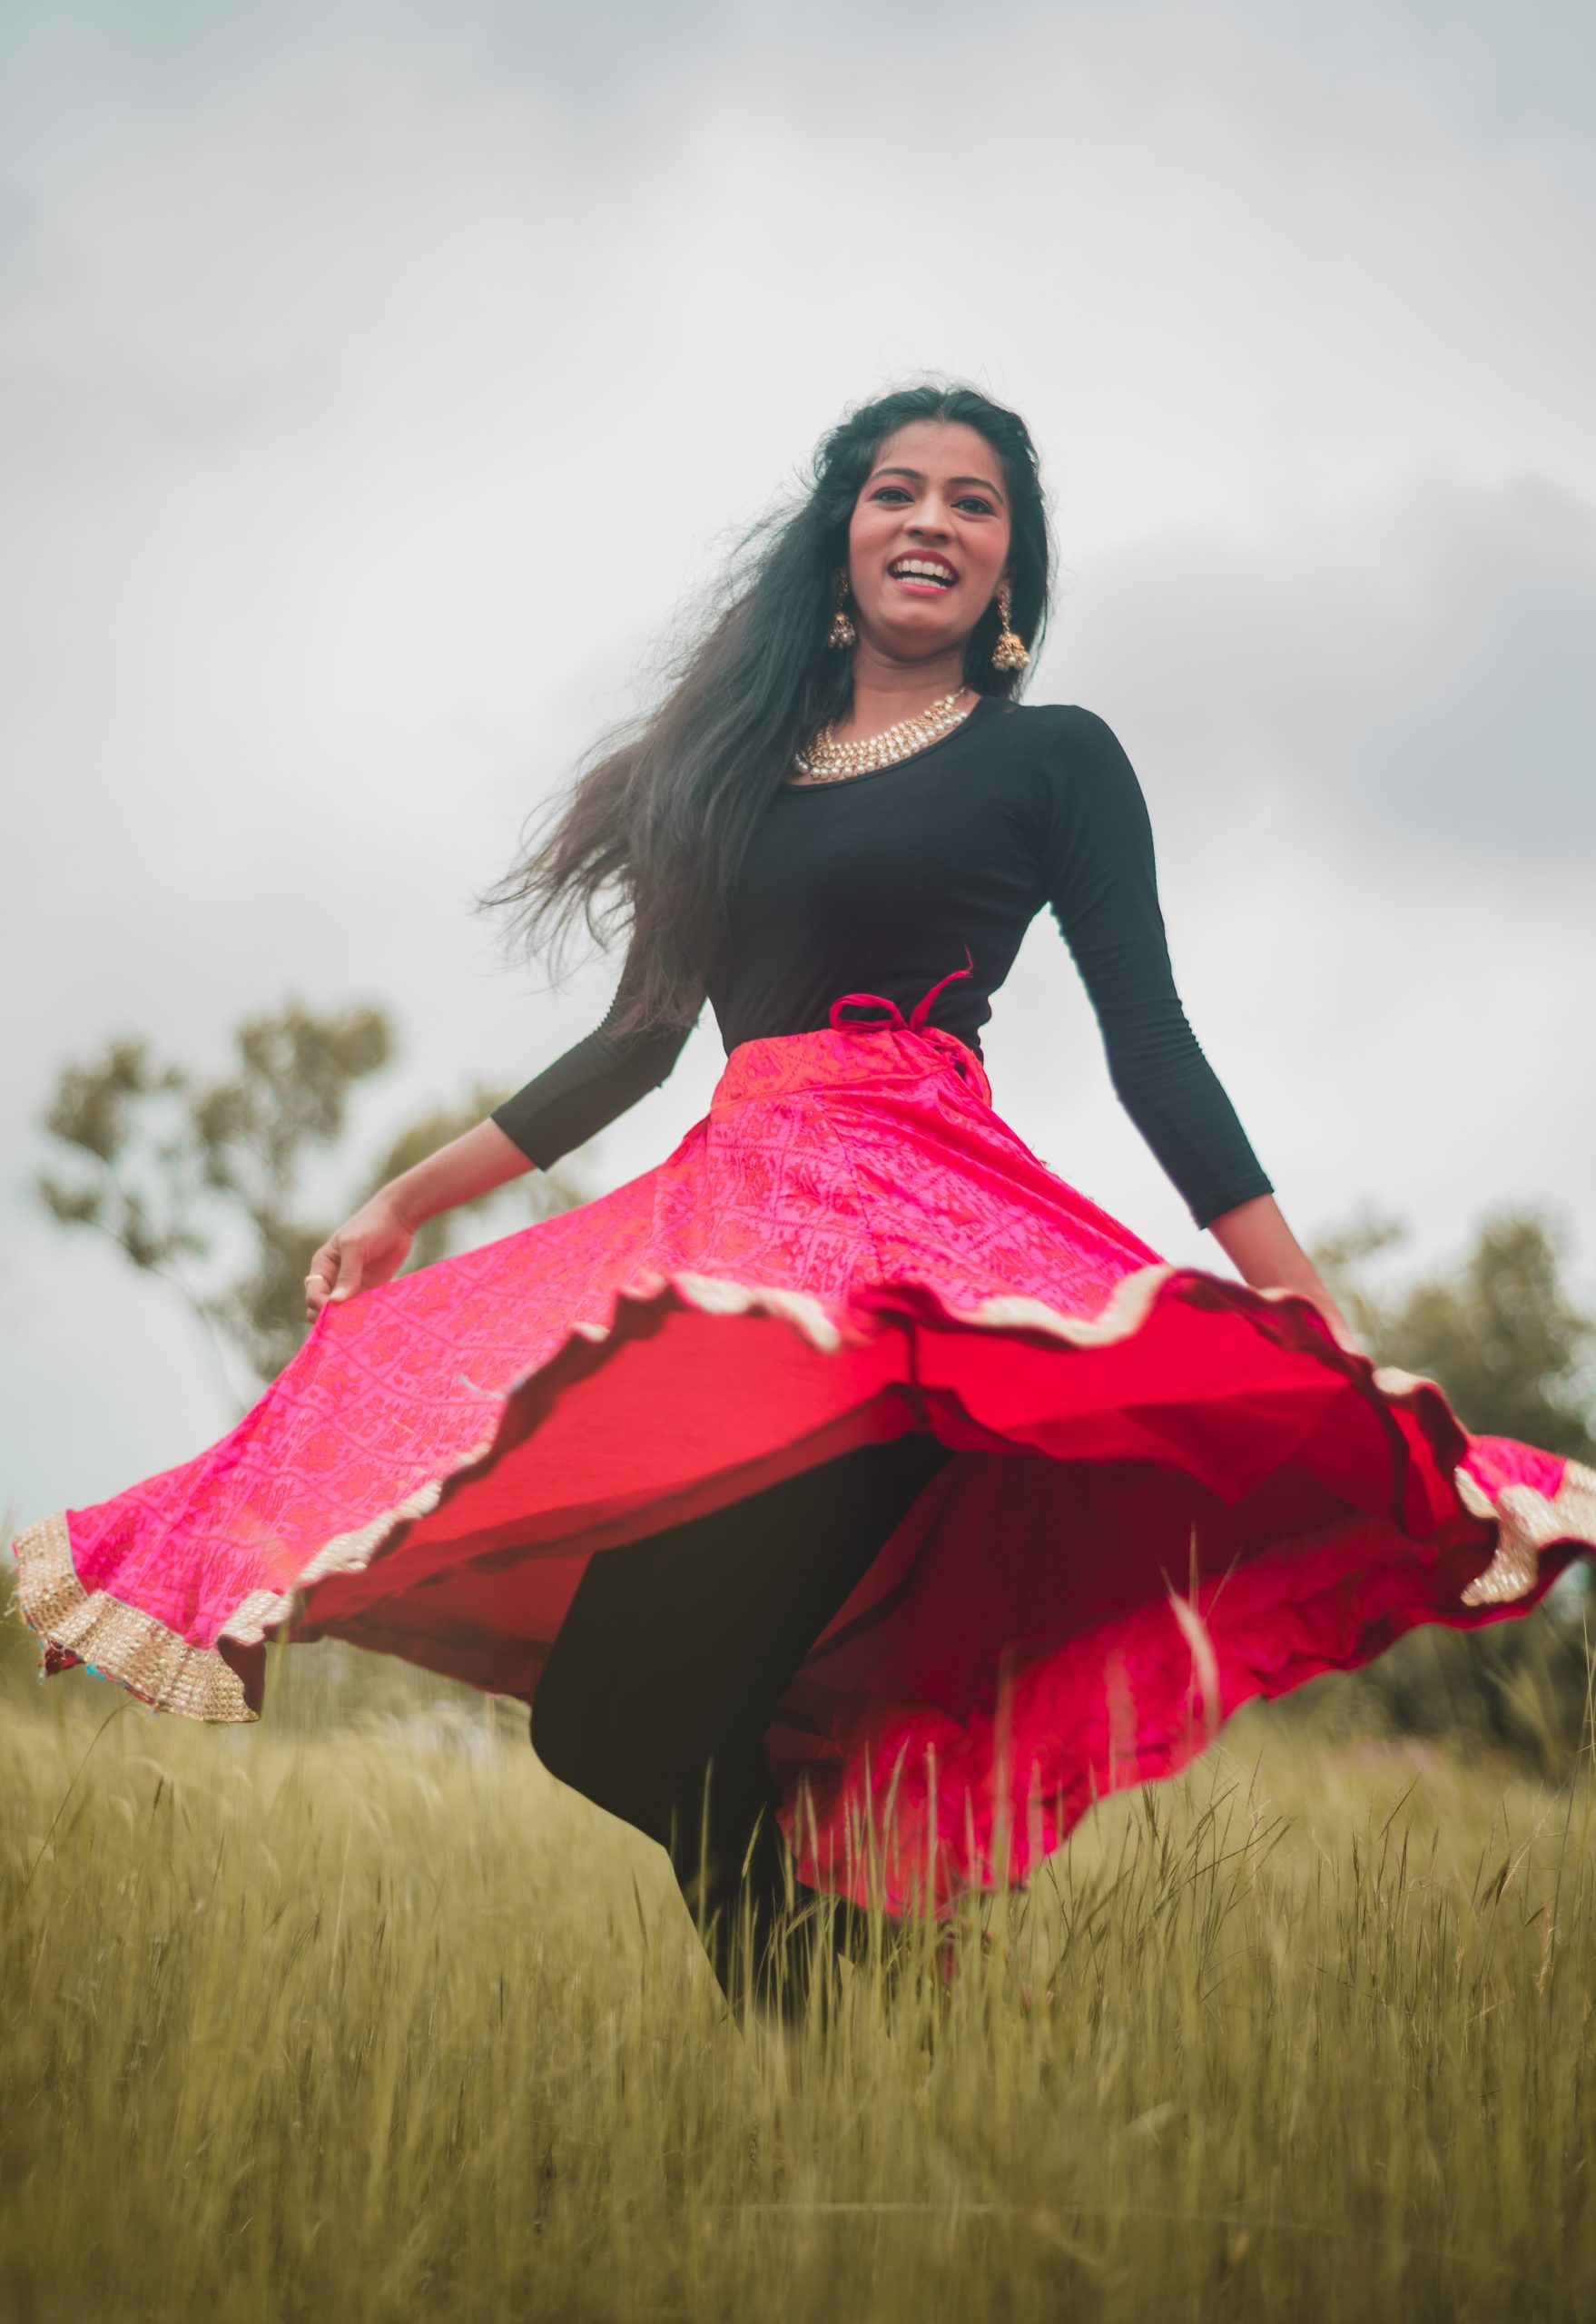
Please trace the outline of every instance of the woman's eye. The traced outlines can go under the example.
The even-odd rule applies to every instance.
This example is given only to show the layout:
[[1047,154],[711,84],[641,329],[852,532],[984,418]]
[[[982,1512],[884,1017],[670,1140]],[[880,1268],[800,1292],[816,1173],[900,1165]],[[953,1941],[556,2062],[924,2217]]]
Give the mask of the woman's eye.
[[[980,495],[963,495],[951,505],[963,512],[989,517],[996,514],[992,505]],[[913,497],[904,487],[888,485],[874,488],[870,496],[872,501],[890,504],[909,502]]]

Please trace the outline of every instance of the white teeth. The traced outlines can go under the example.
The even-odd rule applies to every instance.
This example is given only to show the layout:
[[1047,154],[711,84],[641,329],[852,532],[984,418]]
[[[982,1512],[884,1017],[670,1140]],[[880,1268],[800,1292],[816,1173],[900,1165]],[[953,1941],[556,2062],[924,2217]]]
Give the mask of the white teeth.
[[931,579],[945,586],[951,586],[953,576],[944,567],[912,560],[901,560],[890,568],[895,577]]

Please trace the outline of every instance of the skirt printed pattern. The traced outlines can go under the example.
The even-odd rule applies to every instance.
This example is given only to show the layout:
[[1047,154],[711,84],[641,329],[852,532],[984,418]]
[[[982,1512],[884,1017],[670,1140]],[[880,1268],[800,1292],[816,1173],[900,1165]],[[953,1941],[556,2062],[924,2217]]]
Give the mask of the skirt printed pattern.
[[1310,1302],[1171,1266],[1040,1162],[994,1113],[979,1060],[951,1037],[914,1022],[845,1023],[828,1031],[744,1043],[730,1058],[708,1114],[660,1167],[585,1206],[324,1308],[300,1353],[221,1443],[99,1506],[45,1520],[16,1542],[22,1606],[54,1669],[85,1661],[160,1708],[217,1721],[257,1715],[267,1640],[340,1638],[527,1701],[588,1558],[733,1502],[861,1444],[927,1430],[952,1450],[784,1695],[767,1738],[801,1876],[862,1901],[872,1887],[895,1909],[1024,1877],[1104,1791],[1177,1770],[1242,1702],[1371,1659],[1416,1623],[1473,1624],[1526,1610],[1596,1534],[1596,1473],[1530,1447],[1468,1435],[1437,1387],[1342,1350]]

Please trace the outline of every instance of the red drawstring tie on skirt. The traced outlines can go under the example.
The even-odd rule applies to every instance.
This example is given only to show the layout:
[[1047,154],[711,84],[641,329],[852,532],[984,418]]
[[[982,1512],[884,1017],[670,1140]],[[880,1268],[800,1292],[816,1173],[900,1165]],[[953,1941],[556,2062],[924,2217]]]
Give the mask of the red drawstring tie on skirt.
[[[906,1019],[895,1000],[877,994],[855,993],[841,997],[832,1004],[828,1018],[832,1029],[842,1032],[887,1030],[911,1033],[946,1055],[960,1076],[977,1091],[984,1102],[990,1104],[991,1089],[977,1055],[954,1035],[928,1022],[934,1001],[949,985],[973,974],[973,958],[966,946],[966,966],[945,976],[924,994]],[[842,1012],[856,1009],[867,1009],[879,1013],[869,1019],[851,1018]]]

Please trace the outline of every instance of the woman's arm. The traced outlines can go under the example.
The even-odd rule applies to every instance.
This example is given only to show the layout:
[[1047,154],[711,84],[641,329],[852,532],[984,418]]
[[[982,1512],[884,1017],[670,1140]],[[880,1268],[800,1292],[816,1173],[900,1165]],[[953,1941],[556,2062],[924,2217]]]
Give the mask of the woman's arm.
[[1158,897],[1150,824],[1135,772],[1110,728],[1091,713],[1070,708],[1059,712],[1048,864],[1050,900],[1099,1019],[1112,1081],[1120,1100],[1187,1202],[1197,1224],[1211,1231],[1246,1283],[1300,1292],[1315,1302],[1340,1344],[1356,1347],[1349,1325],[1284,1217],[1226,1092],[1190,1030],[1174,982]]
[[1094,714],[1071,706],[1054,710],[1043,866],[1047,893],[1098,1017],[1111,1082],[1126,1111],[1186,1202],[1198,1227],[1273,1193],[1273,1186],[1248,1141],[1227,1094],[1195,1037],[1175,986],[1158,896],[1150,822],[1135,772],[1111,729]]
[[1361,1352],[1346,1319],[1296,1237],[1272,1196],[1264,1196],[1244,1202],[1209,1222],[1209,1228],[1245,1282],[1256,1287],[1278,1287],[1304,1294],[1321,1311],[1339,1344],[1354,1352]]
[[469,1202],[533,1168],[530,1159],[491,1118],[474,1127],[383,1187],[320,1246],[314,1256],[305,1283],[307,1318],[312,1323],[327,1300],[344,1301],[363,1285],[389,1280],[409,1256],[416,1230],[431,1216]]

